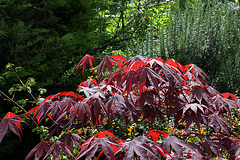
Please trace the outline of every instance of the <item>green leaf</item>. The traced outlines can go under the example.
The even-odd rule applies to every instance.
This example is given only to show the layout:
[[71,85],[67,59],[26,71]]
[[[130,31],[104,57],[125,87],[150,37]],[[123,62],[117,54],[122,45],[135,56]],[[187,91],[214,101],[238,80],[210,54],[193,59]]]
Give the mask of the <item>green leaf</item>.
[[43,88],[40,88],[37,90],[41,93],[39,94],[43,94],[47,92],[47,90]]
[[35,79],[31,77],[29,78],[28,79],[28,80],[26,84],[28,86],[32,86],[36,84]]
[[22,67],[15,67],[15,71],[18,72],[22,71]]
[[9,63],[6,65],[6,69],[11,70],[14,65],[15,64]]

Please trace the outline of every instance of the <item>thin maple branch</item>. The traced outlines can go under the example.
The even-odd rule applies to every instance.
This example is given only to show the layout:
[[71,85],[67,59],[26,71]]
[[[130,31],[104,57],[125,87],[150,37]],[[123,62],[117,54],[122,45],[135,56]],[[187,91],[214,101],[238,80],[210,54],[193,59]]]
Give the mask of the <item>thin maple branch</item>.
[[[86,54],[90,54],[94,53],[99,50],[105,49],[110,45],[114,44],[115,43],[128,41],[127,40],[134,38],[138,38],[137,37],[131,36],[126,38],[121,38],[123,39],[116,40],[117,36],[118,38],[120,34],[121,33],[129,26],[134,22],[134,20],[142,14],[144,13],[139,13],[135,15],[126,23],[126,24],[121,27],[123,28],[117,29],[120,31],[116,31],[115,35],[111,38],[112,40],[102,45],[101,47],[95,48],[92,50],[85,53]],[[142,9],[144,9],[144,11],[148,11],[147,10],[152,8],[158,6],[168,3],[170,1],[165,1],[156,3],[148,7],[146,6],[152,2],[153,1],[148,1],[150,2],[146,2],[143,6]],[[142,23],[133,31],[134,32],[130,35],[132,35],[138,30],[141,29]],[[119,48],[121,48],[123,44],[118,47]],[[73,75],[68,76],[70,77]]]
[[[133,21],[134,23],[134,20],[142,14],[139,13],[135,15],[125,24],[127,25],[123,25],[121,29],[117,32],[115,34],[112,38],[112,39],[116,39],[118,37],[119,33],[122,33],[129,25],[130,27],[130,25]],[[149,9],[157,6],[160,5],[167,3],[169,3],[167,1],[165,2],[158,3],[148,7],[147,6],[151,1],[150,2],[146,2],[146,4],[141,8],[144,8],[144,11],[147,11]]]
[[37,100],[33,95],[30,90],[28,90],[27,88],[20,78],[14,70],[12,69],[13,74],[15,74],[15,75],[18,79],[22,85],[23,86],[27,89],[27,92],[31,95],[34,100],[37,101]]
[[112,39],[116,39],[118,37],[119,33],[122,33],[134,20],[139,16],[141,15],[139,14],[136,15],[129,20],[126,25],[121,28],[120,31],[116,32],[114,36],[113,35]]
[[[0,93],[3,95],[12,102],[18,107],[26,113],[28,112],[21,106],[12,99],[5,94],[5,93],[0,90]],[[30,114],[28,116],[35,124],[39,129],[40,131],[40,128],[38,124],[33,118]]]

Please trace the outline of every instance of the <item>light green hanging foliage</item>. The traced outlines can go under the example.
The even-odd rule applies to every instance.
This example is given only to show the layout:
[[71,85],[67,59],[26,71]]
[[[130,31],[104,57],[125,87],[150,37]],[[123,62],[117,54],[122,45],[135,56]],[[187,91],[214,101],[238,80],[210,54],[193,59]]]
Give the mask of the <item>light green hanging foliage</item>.
[[154,57],[160,57],[164,59],[173,58],[182,64],[187,64],[192,63],[196,64],[206,72],[211,80],[211,85],[216,86],[221,91],[236,91],[240,86],[240,70],[240,15],[239,2],[235,3],[228,1],[221,1],[217,0],[209,1],[198,0],[192,1],[180,1],[170,2],[158,8],[154,9],[158,11],[153,11],[149,15],[150,24],[148,29],[145,30],[145,36],[140,38],[138,45],[128,45],[138,49],[131,49],[134,53]]

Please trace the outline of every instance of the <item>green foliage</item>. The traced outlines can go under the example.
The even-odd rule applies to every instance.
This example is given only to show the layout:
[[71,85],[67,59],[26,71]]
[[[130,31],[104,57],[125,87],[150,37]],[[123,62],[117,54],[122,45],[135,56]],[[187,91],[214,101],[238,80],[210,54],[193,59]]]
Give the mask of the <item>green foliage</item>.
[[[20,114],[25,110],[27,110],[35,105],[36,105],[36,100],[35,96],[39,98],[45,93],[46,93],[46,89],[42,88],[39,88],[39,94],[34,96],[33,93],[38,93],[36,89],[37,82],[36,82],[34,78],[30,77],[26,80],[22,80],[18,77],[25,71],[22,67],[15,67],[15,65],[10,63],[6,65],[6,67],[7,71],[2,75],[4,81],[0,81],[1,87],[2,90],[6,87],[9,87],[11,83],[12,85],[8,91],[8,92],[15,104],[13,107],[10,102],[4,101],[6,102],[2,101],[0,103],[0,108],[1,114],[2,114],[7,111],[12,111],[13,113]],[[26,134],[23,138],[23,140],[28,144],[17,144],[17,137],[12,134],[11,132],[7,133],[8,136],[6,140],[1,143],[4,145],[0,147],[0,152],[1,154],[0,159],[6,159],[4,158],[9,157],[12,159],[16,159],[13,157],[19,156],[18,159],[24,159],[24,156],[20,155],[28,152],[28,148],[30,148],[35,144],[39,137],[32,134]],[[1,94],[0,96],[6,100],[7,100],[5,95]],[[30,127],[26,127],[26,131],[31,131]],[[18,149],[18,150],[15,148],[23,148],[22,150]],[[26,139],[30,137],[32,138],[28,139]],[[9,86],[7,85],[5,84],[9,84]]]
[[106,27],[104,17],[99,16],[98,11],[108,3],[104,0],[98,1],[91,0],[86,2],[85,0],[73,0],[69,1],[65,0],[43,1],[25,1],[21,0],[17,1],[13,0],[1,1],[0,19],[1,23],[0,28],[1,32],[0,37],[1,47],[0,45],[1,64],[0,69],[3,70],[6,62],[10,62],[18,66],[24,67],[25,71],[24,77],[32,76],[37,78],[38,85],[42,87],[50,87],[54,84],[58,84],[58,87],[62,87],[61,78],[65,71],[73,67],[72,63],[74,62],[73,57],[76,59],[86,52],[101,45],[107,38],[107,34],[104,30]]
[[240,72],[239,68],[240,56],[240,34],[239,29],[240,25],[239,10],[238,4],[227,1],[221,2],[216,0],[212,1],[204,1],[198,0],[191,2],[181,0],[171,4],[170,3],[164,8],[156,8],[160,16],[154,16],[153,11],[150,21],[151,21],[149,29],[146,30],[146,36],[139,39],[140,43],[129,45],[130,53],[146,55],[152,57],[162,57],[163,59],[174,58],[183,64],[194,63],[204,69],[211,79],[211,83],[221,91],[234,91],[240,87],[239,78]]

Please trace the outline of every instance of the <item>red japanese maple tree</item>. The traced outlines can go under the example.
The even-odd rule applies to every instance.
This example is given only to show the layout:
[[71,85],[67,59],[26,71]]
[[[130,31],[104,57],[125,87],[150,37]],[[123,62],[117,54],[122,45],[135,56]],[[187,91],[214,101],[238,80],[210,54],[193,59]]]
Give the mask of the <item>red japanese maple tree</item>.
[[[232,115],[239,112],[239,101],[237,97],[230,93],[220,93],[212,87],[208,85],[208,78],[202,69],[192,63],[184,66],[172,59],[166,61],[160,58],[151,58],[140,56],[136,56],[127,60],[119,55],[106,56],[98,66],[97,78],[91,78],[79,84],[78,89],[79,93],[67,92],[62,92],[49,96],[38,106],[25,113],[26,117],[33,112],[34,118],[40,124],[47,118],[51,118],[52,122],[51,131],[48,136],[47,140],[41,142],[34,147],[26,157],[26,160],[34,156],[37,159],[41,158],[45,159],[51,155],[57,160],[62,152],[72,158],[79,159],[90,159],[95,156],[97,158],[104,157],[107,159],[164,159],[210,159],[215,156],[222,156],[221,154],[225,152],[230,153],[225,158],[236,158],[240,157],[240,147],[238,134],[234,132],[234,126],[238,125],[232,117]],[[111,130],[101,131],[89,139],[85,139],[81,136],[75,133],[67,132],[58,140],[54,142],[50,142],[49,140],[53,134],[61,134],[57,131],[65,131],[70,128],[74,128],[73,122],[78,121],[81,127],[87,125],[88,121],[91,121],[95,127],[101,125],[104,120],[111,124],[114,119],[123,119],[127,127],[132,120],[137,124],[142,123],[138,119],[150,121],[149,126],[156,121],[163,120],[166,116],[173,119],[174,127],[179,131],[170,133],[154,129],[132,139],[133,140],[120,139],[113,134]],[[25,122],[19,116],[9,112],[2,120],[0,124],[0,143],[6,133],[8,128],[20,137],[22,133],[20,123]],[[86,55],[79,63],[76,68],[76,72],[82,66],[82,74],[89,63],[93,70],[93,62],[94,58],[90,55]],[[175,134],[183,131],[176,128],[183,126],[184,133],[180,134]],[[68,116],[69,120],[63,123],[63,118]],[[197,141],[192,140],[193,137],[198,137]],[[195,125],[197,130],[190,129]],[[78,148],[77,152],[74,152],[74,147]]]

